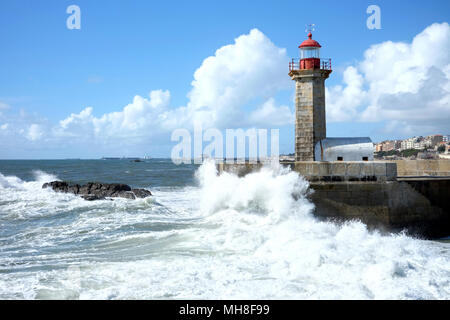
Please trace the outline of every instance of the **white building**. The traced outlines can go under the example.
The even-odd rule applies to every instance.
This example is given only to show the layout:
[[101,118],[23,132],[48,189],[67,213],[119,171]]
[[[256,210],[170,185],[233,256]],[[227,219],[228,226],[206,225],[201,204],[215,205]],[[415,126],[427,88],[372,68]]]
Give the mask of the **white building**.
[[373,161],[373,144],[370,138],[366,137],[354,137],[350,138],[326,138],[316,143],[315,148],[315,157],[316,161]]
[[415,138],[408,138],[410,139],[406,139],[401,142],[401,149],[404,150],[408,149],[412,149],[414,148],[414,144]]

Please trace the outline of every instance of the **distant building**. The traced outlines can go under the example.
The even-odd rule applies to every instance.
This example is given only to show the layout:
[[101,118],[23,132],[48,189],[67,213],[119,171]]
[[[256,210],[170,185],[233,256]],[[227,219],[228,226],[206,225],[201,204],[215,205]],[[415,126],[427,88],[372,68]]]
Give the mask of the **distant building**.
[[387,140],[379,143],[375,144],[374,149],[375,152],[385,151],[390,151],[397,150],[401,149],[401,140]]
[[384,141],[382,144],[382,151],[390,151],[394,150],[395,145],[394,141]]
[[427,137],[425,138],[421,136],[419,137],[415,137],[406,139],[400,142],[400,150],[415,149],[425,149],[432,146],[431,138]]
[[[402,151],[410,149],[423,150],[425,151],[418,154],[416,158],[428,159],[437,158],[436,151],[438,146],[443,144],[448,145],[450,138],[450,136],[437,134],[438,135],[430,135],[425,137],[421,136],[416,136],[402,140],[391,140],[383,141],[374,145],[374,150],[375,152],[396,150],[394,151]],[[387,158],[387,156],[385,155],[382,157]],[[396,157],[394,154],[392,157]]]
[[406,139],[401,142],[401,150],[413,149],[414,147],[414,145],[415,137],[413,138]]
[[383,145],[382,143],[378,143],[376,144],[375,145],[375,152],[378,152],[383,151]]
[[443,135],[433,135],[431,138],[431,146],[433,146],[433,147],[437,145],[441,142],[443,142]]

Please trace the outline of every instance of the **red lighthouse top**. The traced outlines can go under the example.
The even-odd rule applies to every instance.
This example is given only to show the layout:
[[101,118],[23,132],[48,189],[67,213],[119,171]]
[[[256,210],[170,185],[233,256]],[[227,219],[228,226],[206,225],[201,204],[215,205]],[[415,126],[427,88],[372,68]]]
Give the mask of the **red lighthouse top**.
[[299,47],[300,55],[300,60],[293,59],[289,64],[289,68],[290,72],[295,72],[303,70],[311,70],[318,69],[330,71],[328,73],[328,75],[331,71],[331,59],[320,59],[320,53],[321,45],[317,41],[312,39],[312,33],[314,25],[310,24],[307,30],[308,34],[308,39],[302,42]]
[[321,48],[321,45],[316,41],[312,39],[312,34],[313,33],[309,32],[308,37],[308,39],[304,41],[300,44],[299,48],[310,47],[314,47]]

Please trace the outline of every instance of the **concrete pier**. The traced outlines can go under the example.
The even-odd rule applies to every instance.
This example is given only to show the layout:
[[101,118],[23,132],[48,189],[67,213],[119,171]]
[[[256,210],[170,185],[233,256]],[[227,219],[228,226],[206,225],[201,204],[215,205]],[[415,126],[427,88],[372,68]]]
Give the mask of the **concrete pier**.
[[[385,162],[353,161],[349,162],[339,161],[329,162],[307,161],[298,161],[294,162],[287,162],[281,164],[289,167],[303,176],[310,181],[338,182],[343,181],[394,181],[397,177],[397,166],[395,163]],[[261,163],[253,164],[249,163],[233,164],[222,163],[217,165],[219,173],[224,171],[231,172],[241,176],[260,169],[264,165]]]
[[[370,227],[385,231],[397,231],[404,230],[412,235],[428,238],[438,238],[450,235],[450,176],[434,176],[430,175],[418,177],[416,171],[412,170],[414,164],[406,163],[400,163],[401,168],[409,168],[409,176],[398,176],[398,162],[340,162],[328,162],[300,161],[302,162],[283,163],[309,180],[312,191],[308,198],[316,205],[315,215],[322,219],[341,221],[352,219],[359,219]],[[263,164],[218,164],[219,173],[226,171],[242,176],[261,169]],[[445,169],[450,162],[443,164],[430,163],[427,167],[427,162],[415,163],[415,167],[427,172],[432,172],[426,168],[440,168]],[[447,172],[438,170],[433,172],[444,174]]]
[[320,218],[336,220],[358,219],[372,227],[387,231],[397,231],[406,230],[409,234],[429,238],[438,238],[450,235],[450,199],[449,195],[450,185],[450,178],[435,180],[419,179],[404,181],[370,182],[349,182],[343,183],[325,182],[312,182],[309,187],[314,191],[309,197],[316,206],[315,213]]
[[436,160],[396,160],[388,161],[396,164],[398,177],[408,177],[412,176],[417,177],[450,177],[450,160],[442,159]]

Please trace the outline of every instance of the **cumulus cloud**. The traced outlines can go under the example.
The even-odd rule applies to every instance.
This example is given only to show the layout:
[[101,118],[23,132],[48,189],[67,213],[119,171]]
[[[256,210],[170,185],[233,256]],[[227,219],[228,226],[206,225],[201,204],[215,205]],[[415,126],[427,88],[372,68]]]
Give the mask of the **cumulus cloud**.
[[2,111],[9,109],[10,107],[9,105],[1,101],[0,102],[0,116],[2,116]]
[[348,67],[343,73],[343,85],[335,86],[327,89],[327,115],[329,121],[340,121],[357,120],[363,122],[371,122],[388,121],[384,131],[407,135],[412,134],[424,134],[448,130],[448,123],[450,119],[450,54],[450,28],[448,23],[435,23],[414,37],[411,43],[389,41],[371,46],[364,54],[364,60],[357,65]]
[[35,141],[41,139],[44,133],[40,125],[36,124],[31,124],[26,132],[26,138],[30,140],[31,141]]
[[283,106],[277,107],[273,98],[271,98],[268,100],[258,108],[250,113],[249,122],[257,126],[259,125],[266,126],[269,124],[272,126],[282,126],[288,124],[294,124],[295,119],[295,115],[288,106]]
[[[13,136],[18,136],[21,144],[38,142],[43,146],[52,146],[57,150],[77,143],[82,150],[93,143],[93,149],[104,146],[107,152],[112,149],[121,150],[116,142],[123,142],[122,146],[143,145],[165,141],[169,144],[170,132],[177,128],[191,129],[194,123],[201,124],[205,128],[267,127],[294,125],[293,105],[288,106],[277,103],[277,94],[283,90],[293,90],[293,85],[287,74],[286,66],[288,61],[286,50],[278,47],[259,30],[253,29],[249,33],[237,37],[233,43],[221,47],[211,56],[206,58],[195,72],[185,106],[172,106],[170,92],[166,90],[152,90],[147,97],[136,95],[129,104],[114,112],[96,115],[94,107],[85,107],[54,124],[37,116],[22,111],[15,117],[3,118],[1,130],[3,146],[8,143],[14,145]],[[430,25],[409,43],[389,41],[374,45],[365,51],[363,61],[344,69],[342,84],[326,88],[328,121],[386,121],[385,131],[408,135],[447,130],[450,116],[450,29],[447,23]],[[7,104],[0,102],[0,112],[9,108]]]
[[79,137],[88,136],[100,138],[127,138],[146,135],[146,133],[150,134],[156,128],[161,127],[161,123],[164,122],[164,114],[168,111],[165,109],[169,106],[170,98],[170,91],[156,90],[149,93],[149,99],[139,96],[135,96],[132,103],[129,104],[120,111],[104,114],[99,117],[93,116],[93,107],[88,107],[77,114],[72,113],[69,117],[60,121],[53,131],[56,136],[73,137]]
[[[0,133],[2,137],[0,146],[4,147],[1,151],[5,152],[5,146],[15,146],[19,145],[24,146],[25,143],[38,141],[45,136],[45,131],[48,126],[48,122],[43,118],[36,114],[30,114],[22,109],[17,110],[13,110],[0,117],[1,121],[0,124]],[[8,106],[8,109],[14,109]]]
[[[236,39],[234,44],[224,46],[216,51],[214,56],[206,58],[194,74],[193,87],[188,96],[190,100],[187,107],[192,117],[201,122],[209,123],[222,128],[232,125],[242,119],[242,108],[245,104],[258,97],[268,99],[281,89],[289,88],[290,81],[286,74],[286,67],[288,60],[285,49],[278,48],[260,30],[254,29],[248,34],[242,35]],[[286,112],[285,107],[277,110],[282,113]],[[264,124],[270,124],[269,120]]]
[[[90,137],[100,140],[111,139],[133,139],[146,138],[162,133],[166,134],[177,128],[192,128],[194,123],[200,124],[204,127],[231,128],[238,126],[258,126],[268,127],[293,123],[293,114],[287,106],[277,106],[273,96],[281,90],[290,88],[290,81],[286,73],[287,57],[285,49],[278,48],[260,30],[254,29],[247,34],[239,36],[232,44],[224,46],[217,50],[214,55],[204,59],[200,67],[195,71],[186,106],[170,107],[170,91],[157,90],[151,91],[148,99],[138,95],[120,111],[95,116],[93,107],[88,107],[78,113],[73,113],[52,129],[55,137],[69,137],[80,140]],[[260,105],[253,106],[253,112],[246,116],[248,106],[261,99],[265,101]]]
[[330,88],[326,88],[326,95],[327,117],[332,121],[347,121],[353,119],[357,113],[357,109],[366,99],[367,93],[363,90],[364,80],[362,75],[358,73],[358,71],[355,67],[351,66],[343,72],[343,81],[344,85],[338,85]]
[[11,107],[7,104],[1,101],[0,102],[0,110],[5,110],[10,108]]

